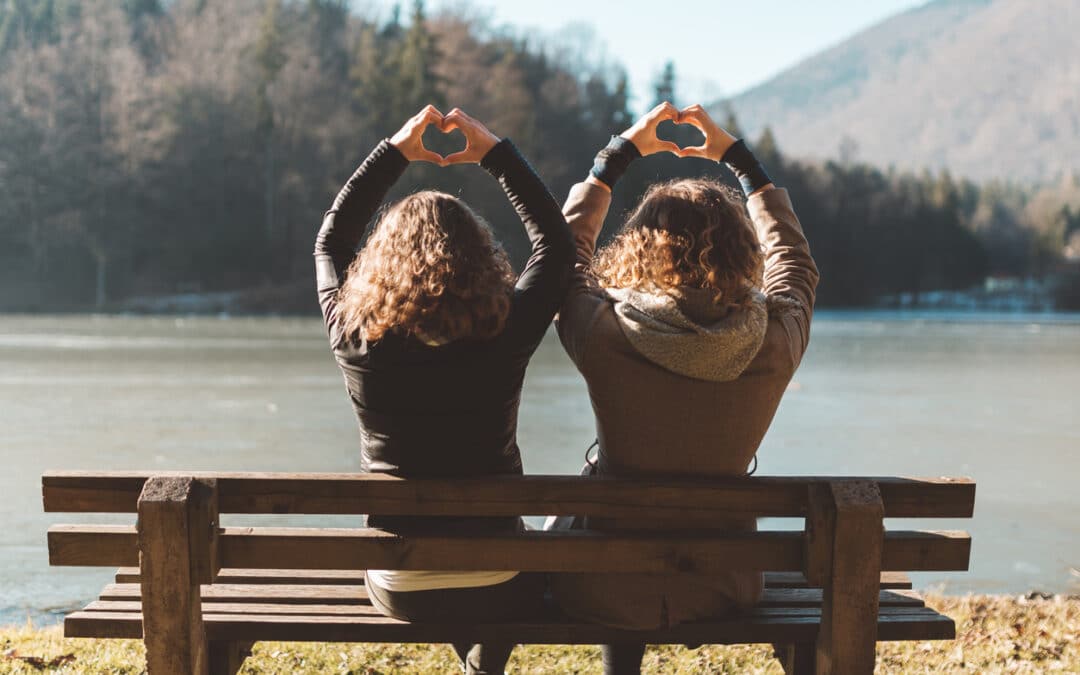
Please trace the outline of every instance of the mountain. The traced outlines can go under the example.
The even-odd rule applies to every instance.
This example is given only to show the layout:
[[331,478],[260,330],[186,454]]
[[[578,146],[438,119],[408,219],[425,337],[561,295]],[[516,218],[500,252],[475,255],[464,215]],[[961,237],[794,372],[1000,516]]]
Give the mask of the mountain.
[[782,152],[795,157],[822,158],[844,155],[879,165],[909,169],[948,168],[953,174],[978,179],[1002,178],[1026,182],[1050,181],[1080,168],[1080,0],[936,0],[881,22],[779,74],[767,82],[712,107],[717,112],[730,105],[746,133],[754,139],[766,125],[772,128]]

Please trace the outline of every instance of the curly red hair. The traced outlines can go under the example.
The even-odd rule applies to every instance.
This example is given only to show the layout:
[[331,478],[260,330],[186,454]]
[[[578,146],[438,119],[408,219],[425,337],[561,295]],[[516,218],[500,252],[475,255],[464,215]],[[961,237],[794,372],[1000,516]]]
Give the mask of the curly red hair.
[[750,291],[762,284],[764,258],[760,244],[740,193],[716,181],[707,179],[684,179],[652,185],[617,236],[595,256],[589,272],[601,286],[664,293],[683,287],[712,291],[718,304],[745,305],[750,302]]
[[442,344],[466,337],[485,339],[499,335],[509,314],[514,275],[505,251],[495,241],[489,225],[461,200],[442,192],[425,191],[408,196],[386,210],[363,249],[350,266],[338,296],[344,334],[374,342],[391,332],[415,336],[429,343]]

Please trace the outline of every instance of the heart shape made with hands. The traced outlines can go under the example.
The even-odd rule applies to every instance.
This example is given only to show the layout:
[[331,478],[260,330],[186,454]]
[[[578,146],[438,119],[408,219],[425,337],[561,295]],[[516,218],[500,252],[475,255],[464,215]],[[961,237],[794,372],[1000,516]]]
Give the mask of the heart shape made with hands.
[[695,120],[688,118],[684,120],[680,118],[664,120],[657,125],[656,132],[657,139],[674,143],[679,146],[680,150],[685,150],[690,147],[696,147],[708,141],[707,131]]
[[467,140],[463,132],[459,128],[449,127],[444,116],[437,122],[431,122],[427,124],[421,137],[421,147],[439,156],[444,166],[447,162],[447,158],[465,150],[467,146]]
[[[660,104],[640,119],[629,129],[623,135],[634,142],[642,154],[647,155],[659,152],[669,152],[679,157],[702,157],[717,160],[731,137],[711,119],[706,110],[699,103],[679,110],[668,101]],[[685,143],[692,142],[679,127],[686,126],[694,127],[704,135],[703,141],[696,145],[682,145],[674,140],[669,140],[658,135],[659,127],[666,122],[672,122],[676,131],[674,138]],[[665,132],[665,136],[672,136],[670,130]]]

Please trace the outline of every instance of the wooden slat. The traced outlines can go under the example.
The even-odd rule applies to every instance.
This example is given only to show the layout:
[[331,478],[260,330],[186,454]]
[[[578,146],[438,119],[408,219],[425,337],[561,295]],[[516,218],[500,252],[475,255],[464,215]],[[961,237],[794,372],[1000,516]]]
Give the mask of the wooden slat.
[[[365,586],[300,585],[236,584],[215,584],[203,586],[200,591],[203,601],[229,602],[263,602],[296,604],[303,603],[338,604],[354,604],[360,602],[369,602]],[[105,586],[99,597],[106,601],[130,601],[137,600],[142,596],[138,584],[110,584]]]
[[[202,587],[203,612],[209,612],[211,605],[216,608],[222,605],[242,606],[293,607],[292,613],[319,613],[315,610],[305,610],[304,607],[340,607],[371,606],[364,586],[339,587],[320,585],[285,585],[277,586],[262,584],[250,585],[217,584]],[[102,590],[99,600],[87,606],[86,610],[105,611],[138,611],[141,598],[140,589],[137,584],[109,584]],[[821,589],[766,589],[757,606],[765,608],[796,607],[820,607],[823,597]],[[921,607],[926,605],[918,592],[907,590],[880,590],[878,603],[883,607]]]
[[48,529],[47,536],[50,565],[71,566],[135,566],[139,565],[137,534],[135,526],[119,525],[53,525]]
[[[216,583],[229,584],[341,584],[350,585],[361,584],[365,582],[364,572],[357,570],[317,570],[221,568],[216,578]],[[801,572],[766,572],[765,577],[765,586],[775,588],[805,588],[809,586],[807,579]],[[880,587],[884,589],[912,589],[912,582],[910,576],[904,572],[882,572]],[[139,571],[137,567],[123,567],[116,570],[115,583],[139,583]]]
[[[352,616],[220,614],[207,615],[205,621],[210,638],[221,640],[254,640],[424,643],[497,639],[530,644],[594,644],[639,638],[651,644],[735,644],[759,642],[802,642],[815,640],[821,618],[812,612],[791,615],[762,612],[729,619],[690,623],[661,631],[627,632],[594,624],[555,621],[546,623],[503,623],[491,625],[408,623],[384,617]],[[878,620],[880,640],[914,640],[953,639],[956,627],[951,619],[928,608],[883,608]],[[141,615],[136,612],[80,611],[65,618],[65,637],[141,638]]]
[[[240,614],[323,615],[374,616],[381,616],[380,612],[370,604],[359,603],[335,604],[264,602],[231,602],[203,601],[203,614]],[[83,611],[104,612],[141,612],[141,603],[136,600],[97,600],[88,604]]]
[[[378,617],[383,615],[373,605],[360,603],[341,604],[241,602],[229,602],[207,601],[203,603],[203,615],[218,614],[230,614],[320,616],[359,616]],[[761,617],[800,616],[820,616],[820,605],[782,605],[760,605],[752,614]],[[98,600],[88,604],[82,611],[109,613],[137,613],[141,611],[141,603],[137,601]],[[886,606],[894,608],[920,609],[924,605],[905,603]],[[556,618],[559,622],[564,619]]]
[[[804,574],[797,572],[768,572],[764,575],[766,587],[783,588],[806,588],[810,585]],[[910,576],[905,572],[897,572],[882,572],[881,577],[880,587],[884,589],[909,589],[913,587]]]
[[971,544],[971,537],[967,532],[952,530],[913,530],[909,531],[885,531],[882,558],[882,570],[893,571],[965,571],[969,568]]
[[[226,584],[288,584],[363,585],[365,581],[364,570],[315,570],[293,569],[259,569],[221,568],[215,578],[215,583]],[[139,569],[135,567],[122,567],[117,569],[115,576],[115,583],[139,583]],[[798,583],[790,583],[787,585],[798,587]],[[801,586],[806,586],[804,578]],[[798,580],[792,577],[789,582]],[[887,586],[891,587],[905,587],[903,586]]]
[[275,566],[338,569],[351,563],[367,568],[413,570],[510,570],[550,572],[668,573],[685,572],[705,573],[733,569],[795,570],[802,568],[801,532],[758,532],[714,534],[668,534],[600,533],[589,531],[531,531],[513,535],[465,536],[420,535],[400,536],[376,529],[226,528],[221,542],[224,566],[255,568],[272,561]]
[[[293,528],[224,528],[220,540],[223,566],[235,568],[287,567],[337,570],[349,565],[359,568],[439,570],[493,570],[609,572],[711,572],[738,568],[763,569],[767,571],[797,571],[803,568],[802,532],[772,532],[689,535],[598,533],[589,531],[531,532],[515,535],[473,537],[421,536],[403,537],[377,529]],[[130,566],[138,562],[134,526],[58,525],[48,529],[50,564],[74,566]],[[944,571],[968,569],[971,537],[963,531],[887,531],[882,564],[887,571]]]
[[[575,476],[527,476],[466,479],[402,479],[376,474],[312,474],[189,472],[193,477],[218,479],[221,513],[441,515],[587,515],[622,518],[739,515],[800,517],[806,513],[806,490],[810,484],[832,482],[836,477],[759,477],[699,480],[598,479]],[[177,472],[108,472],[50,471],[42,476],[44,509],[48,512],[133,512],[142,483],[151,475],[184,475]],[[878,482],[887,517],[971,517],[976,485],[968,478],[924,478],[880,477],[866,479]]]

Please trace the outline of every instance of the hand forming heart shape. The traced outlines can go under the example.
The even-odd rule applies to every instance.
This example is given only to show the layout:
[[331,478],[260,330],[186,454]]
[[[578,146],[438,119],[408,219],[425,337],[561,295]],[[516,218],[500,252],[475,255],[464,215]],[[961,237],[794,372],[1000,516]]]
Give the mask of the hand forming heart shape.
[[[406,123],[389,141],[408,159],[431,162],[441,166],[466,163],[478,163],[500,140],[482,124],[456,107],[445,116],[432,105],[428,105]],[[424,131],[430,126],[434,126],[443,133],[449,133],[459,129],[465,137],[466,145],[464,149],[445,157],[424,147],[422,138]]]
[[[669,101],[660,104],[641,118],[621,135],[631,141],[643,156],[663,152],[670,152],[679,157],[703,157],[718,161],[727,149],[736,139],[717,125],[702,106],[695,104],[678,111]],[[694,126],[705,135],[705,143],[696,146],[682,147],[673,142],[661,140],[657,135],[657,126],[665,121]]]

